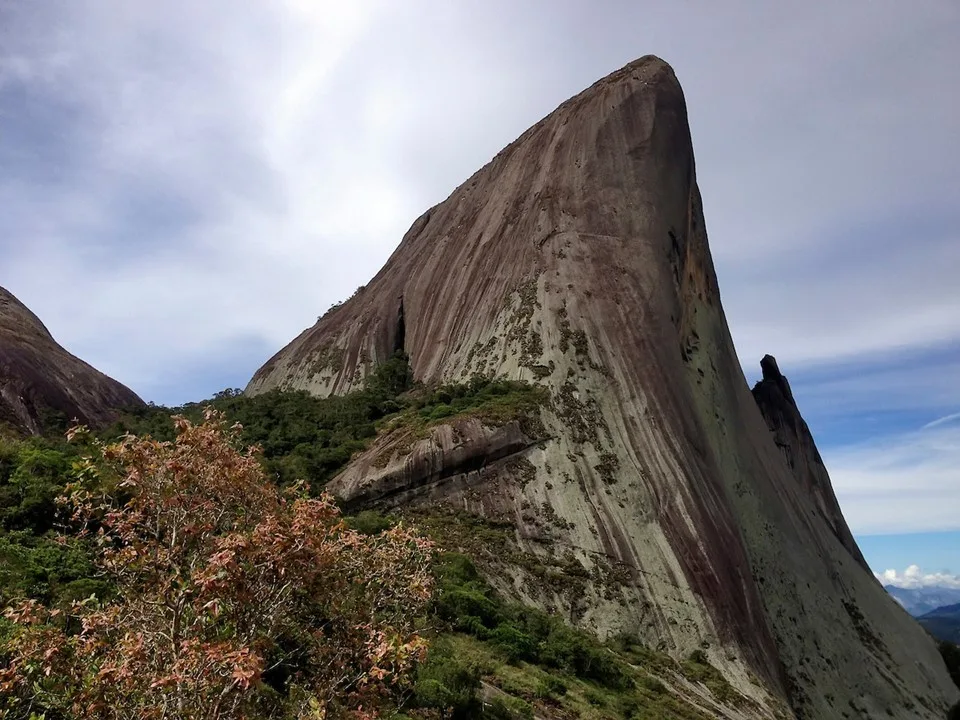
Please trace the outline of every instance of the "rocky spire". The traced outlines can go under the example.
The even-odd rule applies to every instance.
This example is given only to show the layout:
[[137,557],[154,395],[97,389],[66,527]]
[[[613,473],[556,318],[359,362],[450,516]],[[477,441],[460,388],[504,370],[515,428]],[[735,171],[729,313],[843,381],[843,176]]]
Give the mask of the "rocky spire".
[[782,375],[773,356],[765,355],[761,361],[762,380],[754,386],[752,393],[777,446],[781,451],[798,484],[813,502],[821,516],[854,559],[869,573],[869,568],[843,516],[827,471],[808,426],[801,416],[786,377]]

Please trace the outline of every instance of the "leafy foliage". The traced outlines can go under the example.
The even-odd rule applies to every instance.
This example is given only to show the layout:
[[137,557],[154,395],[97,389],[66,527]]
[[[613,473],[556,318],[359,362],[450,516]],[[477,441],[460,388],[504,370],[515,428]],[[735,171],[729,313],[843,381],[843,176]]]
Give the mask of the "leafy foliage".
[[345,466],[355,452],[363,449],[376,434],[376,421],[403,408],[399,395],[412,386],[412,376],[406,356],[399,354],[377,367],[367,380],[363,389],[341,396],[317,398],[304,391],[273,391],[254,396],[245,396],[238,390],[225,390],[206,402],[188,404],[179,408],[147,407],[130,412],[100,436],[113,438],[128,432],[169,441],[175,434],[170,415],[182,415],[194,422],[200,422],[205,407],[213,407],[241,426],[240,436],[244,444],[260,446],[267,473],[284,486],[303,479],[316,487],[321,487]]
[[36,598],[53,605],[68,603],[77,597],[78,592],[105,594],[109,591],[106,583],[92,579],[95,571],[90,543],[74,538],[57,538],[35,535],[27,531],[15,531],[0,534],[0,600],[6,601],[16,597]]
[[0,443],[0,526],[8,530],[28,530],[39,535],[52,528],[55,511],[55,499],[62,490],[64,480],[71,468],[71,457],[40,438],[20,443]]
[[267,473],[283,486],[303,479],[318,489],[335,476],[349,461],[353,454],[367,447],[383,425],[390,429],[406,427],[422,430],[455,416],[471,414],[496,425],[515,419],[534,423],[535,411],[547,399],[541,388],[518,382],[476,376],[467,382],[447,384],[436,388],[415,387],[407,356],[398,354],[377,367],[366,380],[363,389],[340,396],[317,398],[304,391],[272,391],[254,396],[245,396],[238,390],[224,390],[203,403],[192,403],[176,408],[150,406],[131,411],[100,435],[106,440],[129,432],[170,441],[174,435],[170,415],[183,415],[195,423],[201,420],[204,407],[211,406],[242,426],[241,436],[243,443],[260,445]]
[[[273,392],[251,398],[229,389],[209,401],[215,412],[205,418],[203,402],[174,409],[151,407],[132,412],[98,438],[68,445],[51,439],[0,443],[0,602],[18,599],[0,622],[0,718],[15,720],[45,713],[46,720],[92,717],[332,717],[344,714],[406,718],[531,718],[535,708],[558,707],[562,716],[702,718],[649,672],[668,678],[671,672],[704,684],[724,701],[732,690],[702,657],[679,664],[647,648],[612,648],[542,612],[505,602],[483,579],[467,556],[447,552],[428,571],[430,547],[391,518],[369,511],[342,519],[329,496],[310,497],[300,478],[320,488],[379,432],[405,427],[414,436],[453,417],[470,416],[495,424],[517,419],[531,423],[546,398],[538,387],[480,377],[436,388],[414,387],[406,359],[398,355],[369,377],[362,391],[320,400],[301,392]],[[455,525],[475,542],[499,553],[505,529],[478,526],[458,517]],[[238,445],[259,444],[263,453],[236,451]],[[425,658],[423,633],[435,637]],[[241,425],[227,428],[225,417]]]
[[392,519],[372,510],[365,510],[352,517],[345,518],[345,521],[350,528],[364,535],[376,535],[393,527],[395,523]]
[[23,441],[0,441],[0,606],[17,596],[35,598],[53,606],[68,604],[81,593],[105,595],[109,592],[108,584],[94,578],[93,547],[89,541],[74,537],[55,537],[53,531],[56,514],[56,500],[72,477],[74,464],[79,460],[79,448],[41,437]]
[[[548,716],[594,718],[664,718],[668,720],[704,720],[710,716],[671,691],[664,682],[679,678],[704,685],[717,701],[736,708],[752,702],[738,693],[709,662],[705,653],[697,651],[682,663],[639,643],[637,639],[624,637],[612,644],[601,643],[595,636],[568,626],[558,617],[505,601],[485,582],[468,556],[456,553],[441,553],[436,562],[437,593],[432,605],[445,633],[431,647],[427,663],[439,652],[438,664],[443,662],[461,683],[451,682],[465,693],[471,685],[465,680],[478,672],[481,679],[504,694],[498,696],[487,693],[482,708],[462,717],[507,718],[532,717],[535,707],[557,709],[540,713]],[[414,697],[420,707],[437,707],[429,703],[437,694]],[[470,707],[466,697],[458,695],[460,707]],[[451,705],[447,717],[461,717]]]
[[422,709],[434,709],[444,718],[460,719],[478,717],[482,711],[477,692],[481,685],[482,667],[459,659],[453,646],[448,639],[440,639],[431,646],[427,661],[419,667],[414,688],[413,704]]
[[6,667],[0,671],[0,690],[8,717],[28,717],[37,711],[64,718],[213,718],[331,716],[359,710],[402,687],[426,644],[413,625],[431,595],[430,542],[399,526],[370,537],[348,529],[330,497],[308,498],[298,486],[284,493],[266,479],[254,451],[237,451],[238,428],[227,428],[221,415],[211,410],[201,425],[177,417],[174,442],[127,436],[113,444],[96,443],[100,458],[88,458],[68,492],[68,502],[82,535],[93,535],[100,550],[96,564],[114,584],[115,598],[74,602],[66,611],[28,599],[7,610]]
[[435,389],[413,394],[409,402],[410,409],[403,419],[407,422],[428,424],[454,416],[466,414],[475,415],[486,421],[497,424],[516,419],[529,419],[536,409],[546,401],[545,391],[539,387],[516,381],[492,379],[481,375],[476,375],[467,382],[446,384]]
[[442,555],[438,572],[439,594],[435,602],[437,614],[450,623],[453,629],[472,635],[491,644],[510,662],[525,661],[566,672],[580,678],[590,680],[612,689],[626,689],[633,683],[610,651],[593,637],[569,627],[558,618],[525,606],[504,603],[480,577],[469,558],[453,553]]

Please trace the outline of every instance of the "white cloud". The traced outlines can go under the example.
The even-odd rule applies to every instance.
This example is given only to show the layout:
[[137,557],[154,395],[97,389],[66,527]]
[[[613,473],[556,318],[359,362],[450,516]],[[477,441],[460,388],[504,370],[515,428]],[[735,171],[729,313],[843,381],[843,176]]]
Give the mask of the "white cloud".
[[[806,420],[851,419],[863,425],[879,413],[918,413],[926,417],[942,413],[948,415],[932,421],[925,428],[948,424],[951,410],[960,406],[960,359],[907,356],[894,358],[895,362],[877,367],[872,367],[861,362],[843,366],[832,366],[811,376],[802,372],[796,376],[785,362],[783,368],[794,388],[800,410]],[[746,375],[751,378],[760,378],[759,364],[754,357],[746,366]]]
[[[360,2],[173,2],[78,0],[36,4],[0,0],[0,91],[25,91],[0,105],[0,160],[9,122],[28,124],[16,152],[39,154],[21,166],[6,161],[0,183],[0,282],[21,297],[68,348],[152,399],[170,402],[195,398],[193,387],[178,394],[160,380],[221,355],[236,381],[377,271],[414,218],[563,100],[635,57],[653,51],[674,64],[687,95],[707,222],[727,312],[740,355],[751,368],[765,351],[775,353],[788,376],[807,366],[960,342],[960,300],[953,270],[960,261],[955,198],[960,191],[960,149],[952,141],[960,115],[960,99],[945,91],[960,60],[958,6],[951,0],[934,0],[919,7],[874,0],[791,10],[760,9],[745,0],[718,8],[557,2],[459,4]],[[905,373],[875,379],[893,382],[884,398],[956,411],[954,383],[921,382]],[[816,403],[847,402],[867,412],[877,396],[872,385],[850,381],[826,388]],[[860,447],[838,458],[841,483],[860,493]],[[242,343],[263,355],[232,358],[222,350]],[[904,515],[912,501],[924,519],[930,500],[899,496]],[[875,512],[848,506],[861,525],[873,528]],[[895,472],[874,467],[890,484]],[[937,477],[952,477],[936,462]]]
[[[756,363],[764,353],[773,351],[786,367],[802,367],[846,361],[860,362],[909,349],[935,348],[960,341],[960,297],[955,280],[956,268],[960,267],[960,236],[946,230],[940,238],[926,238],[920,247],[896,238],[847,239],[851,251],[863,251],[868,257],[835,259],[810,247],[807,261],[815,267],[795,266],[771,273],[771,267],[781,262],[792,264],[790,258],[774,259],[759,273],[735,269],[727,276],[731,281],[721,288],[739,354],[744,364]],[[774,299],[770,302],[756,303],[762,297]]]
[[924,573],[919,566],[914,564],[907,567],[902,573],[890,568],[880,573],[873,573],[882,584],[911,589],[930,587],[942,587],[954,589],[960,589],[960,576],[944,573]]
[[957,511],[960,506],[960,427],[941,425],[920,431],[896,435],[871,442],[826,449],[822,454],[847,521],[854,534],[889,534],[960,529],[960,516]]
[[933,428],[954,422],[960,420],[960,413],[953,413],[939,418],[926,424],[922,429],[928,429]]

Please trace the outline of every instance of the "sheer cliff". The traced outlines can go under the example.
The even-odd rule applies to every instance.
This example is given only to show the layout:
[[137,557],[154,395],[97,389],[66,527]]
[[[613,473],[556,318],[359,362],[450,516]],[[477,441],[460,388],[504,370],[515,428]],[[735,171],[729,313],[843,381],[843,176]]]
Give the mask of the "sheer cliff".
[[854,559],[869,571],[868,567],[842,514],[826,469],[807,425],[800,414],[787,379],[781,373],[774,357],[767,355],[761,361],[762,379],[754,386],[752,393],[770,430],[773,434],[775,443],[782,452],[787,464],[826,523]]
[[42,322],[12,294],[0,287],[0,424],[18,433],[39,434],[50,423],[64,424],[75,418],[89,425],[98,426],[110,422],[118,409],[142,405],[143,401],[129,389],[101,373],[69,353],[56,342]]
[[250,381],[246,393],[296,387],[324,397],[357,388],[373,367],[400,349],[408,354],[416,379],[427,384],[468,379],[477,373],[526,381],[542,388],[546,399],[537,412],[509,422],[457,417],[415,438],[385,432],[329,486],[347,504],[457,511],[505,525],[522,556],[577,567],[575,583],[543,583],[531,563],[504,562],[492,579],[505,594],[557,612],[605,637],[626,633],[679,657],[700,649],[753,704],[723,717],[854,717],[941,718],[957,693],[931,640],[885,593],[869,572],[843,519],[811,437],[778,370],[752,396],[743,376],[723,312],[707,239],[683,94],[672,68],[649,55],[608,76],[561,106],[515,141],[438,205],[416,220],[382,270],[356,295],[318,321],[267,362]]

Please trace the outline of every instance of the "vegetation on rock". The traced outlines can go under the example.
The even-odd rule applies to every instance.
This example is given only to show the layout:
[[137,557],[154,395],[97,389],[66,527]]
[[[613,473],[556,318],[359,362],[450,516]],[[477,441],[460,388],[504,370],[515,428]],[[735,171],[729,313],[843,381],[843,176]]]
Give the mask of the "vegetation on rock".
[[236,450],[239,428],[228,428],[220,414],[210,411],[201,425],[177,417],[174,442],[127,436],[112,445],[93,441],[97,454],[81,461],[64,499],[80,539],[92,538],[97,547],[96,568],[112,584],[112,595],[75,601],[66,609],[25,598],[10,606],[0,683],[6,717],[123,718],[198,718],[371,716],[364,708],[385,702],[402,690],[427,643],[414,627],[432,593],[431,543],[401,526],[371,536],[350,530],[330,497],[309,498],[298,485],[283,491],[266,479],[255,452]]
[[[416,683],[406,712],[413,715],[423,712],[437,712],[444,718],[530,718],[536,715],[598,719],[663,718],[670,720],[706,720],[710,715],[676,693],[683,683],[702,684],[718,703],[741,708],[753,703],[734,689],[708,661],[703,653],[696,653],[682,664],[625,636],[612,643],[601,643],[595,636],[567,625],[558,617],[519,604],[507,602],[488,584],[467,555],[453,552],[437,553],[434,569],[437,591],[430,610],[439,634],[431,643],[426,662],[418,669]],[[366,510],[358,516],[366,528],[387,527],[396,520]],[[438,527],[425,522],[423,529],[431,536]]]
[[272,391],[253,396],[245,396],[238,390],[225,390],[208,401],[171,408],[151,406],[131,411],[100,435],[106,439],[128,432],[168,440],[174,436],[171,415],[182,415],[197,423],[206,407],[213,407],[241,426],[240,436],[243,443],[260,445],[267,474],[283,485],[302,480],[319,489],[341,470],[355,453],[367,447],[379,432],[404,429],[419,435],[428,428],[456,417],[473,416],[493,426],[520,419],[532,433],[537,430],[536,409],[547,400],[540,388],[523,383],[476,376],[469,381],[430,388],[415,386],[406,356],[398,354],[377,367],[367,380],[363,389],[340,396],[317,398],[304,391]]
[[[718,702],[732,707],[748,702],[701,655],[679,663],[628,638],[609,645],[547,613],[508,602],[490,587],[471,559],[489,560],[488,554],[526,569],[558,593],[580,589],[587,571],[569,558],[548,559],[522,553],[511,543],[512,529],[471,516],[413,515],[431,541],[406,530],[401,519],[368,510],[344,519],[329,496],[307,494],[302,476],[321,487],[379,432],[422,431],[457,417],[475,417],[494,425],[524,418],[530,423],[546,399],[539,387],[485,378],[433,388],[413,387],[406,359],[398,356],[372,374],[363,390],[339,398],[317,399],[304,393],[274,392],[250,398],[225,390],[208,403],[170,409],[153,407],[136,410],[99,436],[75,432],[72,443],[40,438],[0,444],[0,599],[9,609],[0,623],[2,718],[184,718],[377,716],[403,718],[530,718],[535,714],[593,718],[707,718],[707,714],[677,691],[685,683],[699,684]],[[436,544],[468,552],[431,553]],[[261,451],[240,451],[255,442]]]
[[476,417],[490,425],[500,425],[516,420],[520,421],[533,434],[538,433],[536,412],[547,400],[546,392],[542,388],[521,382],[488,378],[480,375],[474,375],[468,382],[446,384],[433,389],[423,389],[410,393],[405,410],[390,423],[389,429],[405,427],[422,430],[455,417]]
[[[171,418],[171,409],[151,407],[134,410],[99,435],[73,430],[70,443],[55,438],[2,441],[0,459],[0,600],[7,609],[0,623],[0,718],[147,718],[312,717],[311,713],[371,715],[390,706],[421,717],[462,712],[505,718],[519,700],[478,706],[479,674],[445,662],[451,641],[442,639],[424,664],[425,635],[418,631],[429,619],[448,627],[447,606],[456,596],[427,607],[434,584],[429,566],[431,543],[373,512],[343,519],[330,496],[311,497],[299,477],[325,482],[374,436],[385,417],[420,424],[469,412],[496,424],[541,401],[535,389],[519,384],[478,378],[469,383],[413,391],[407,359],[399,356],[378,368],[361,391],[321,401],[303,393],[270,393],[248,399],[235,390],[219,393],[207,406],[188,404]],[[500,653],[515,654],[522,637],[505,625],[493,628]]]

